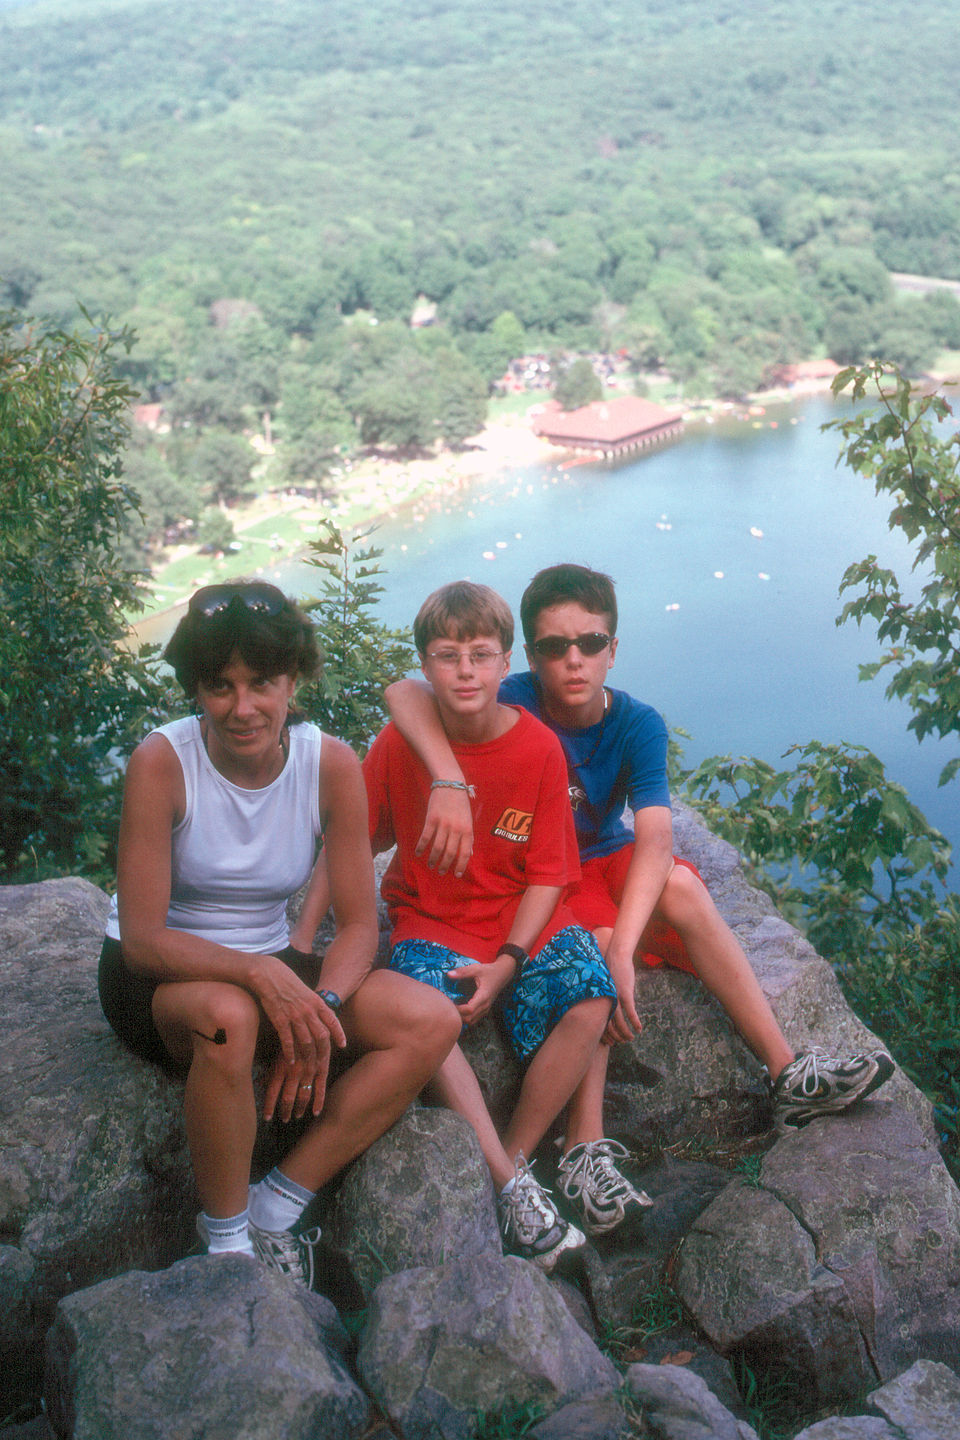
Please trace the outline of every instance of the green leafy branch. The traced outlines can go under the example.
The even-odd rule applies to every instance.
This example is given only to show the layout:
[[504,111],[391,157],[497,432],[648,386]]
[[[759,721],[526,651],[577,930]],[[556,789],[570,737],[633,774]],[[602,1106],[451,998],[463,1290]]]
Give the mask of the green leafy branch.
[[[838,395],[848,388],[855,402],[874,392],[881,402],[876,409],[862,409],[849,418],[826,423],[844,436],[841,458],[851,469],[873,481],[877,493],[893,497],[889,528],[899,529],[916,548],[912,568],[927,574],[918,599],[908,600],[894,571],[880,566],[872,554],[847,568],[841,583],[841,592],[862,586],[861,593],[845,604],[837,624],[869,617],[877,623],[879,640],[889,646],[879,660],[860,666],[860,678],[869,680],[889,665],[895,668],[885,694],[905,700],[914,713],[908,725],[921,740],[930,733],[943,737],[960,731],[960,432],[944,437],[938,431],[953,413],[946,399],[934,393],[918,393],[896,367],[873,362],[859,369],[851,367],[836,375],[832,389]],[[960,756],[942,768],[940,785],[950,782],[960,768]]]
[[790,747],[783,758],[797,757],[793,768],[779,770],[757,758],[710,757],[685,777],[684,791],[711,827],[740,849],[755,880],[767,890],[785,913],[800,922],[824,955],[841,954],[855,939],[861,945],[865,919],[881,945],[883,924],[912,925],[937,905],[950,860],[950,843],[928,823],[900,785],[887,779],[882,762],[864,746],[811,742]]
[[407,674],[416,661],[410,630],[386,627],[374,613],[384,588],[380,582],[382,548],[361,545],[371,534],[370,528],[347,538],[330,520],[323,520],[319,538],[311,542],[309,562],[322,572],[321,595],[303,603],[313,615],[324,658],[323,673],[316,683],[299,691],[299,701],[317,724],[350,744],[362,755],[388,718],[383,696],[387,685]]

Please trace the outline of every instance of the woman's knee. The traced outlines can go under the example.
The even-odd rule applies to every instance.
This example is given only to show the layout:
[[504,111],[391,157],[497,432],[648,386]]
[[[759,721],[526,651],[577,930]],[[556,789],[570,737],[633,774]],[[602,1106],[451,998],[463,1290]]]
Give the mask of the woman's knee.
[[453,1002],[433,987],[393,971],[379,970],[368,976],[352,999],[345,1017],[360,1045],[382,1049],[404,1044],[423,1056],[434,1055],[438,1065],[460,1037],[462,1022]]
[[194,1054],[203,1046],[203,1053],[229,1067],[237,1064],[249,1066],[252,1062],[260,1028],[260,1011],[252,995],[241,987],[229,983],[209,982],[187,982],[159,986],[153,998],[153,1013],[155,1024],[168,1047],[181,1054],[187,1049]]

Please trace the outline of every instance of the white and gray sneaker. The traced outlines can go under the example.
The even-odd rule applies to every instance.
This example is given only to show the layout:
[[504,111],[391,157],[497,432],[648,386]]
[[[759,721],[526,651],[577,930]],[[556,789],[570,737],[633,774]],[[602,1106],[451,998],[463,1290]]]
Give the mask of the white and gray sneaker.
[[250,1221],[249,1233],[256,1257],[269,1267],[289,1276],[312,1290],[315,1271],[314,1246],[320,1241],[321,1233],[319,1226],[296,1234],[289,1230],[274,1232],[261,1229]]
[[875,1091],[889,1079],[896,1066],[886,1050],[878,1049],[848,1058],[827,1057],[819,1048],[802,1053],[781,1072],[772,1088],[772,1102],[776,1127],[781,1130],[797,1129],[821,1115],[837,1113]]
[[625,1219],[654,1204],[645,1191],[636,1189],[617,1167],[616,1162],[628,1158],[630,1152],[619,1142],[606,1138],[574,1145],[558,1164],[557,1178],[561,1192],[574,1207],[588,1235],[595,1237],[607,1234],[622,1224]]
[[546,1273],[552,1272],[562,1255],[585,1244],[584,1234],[560,1215],[550,1196],[537,1181],[524,1157],[520,1155],[516,1158],[514,1182],[507,1193],[501,1192],[497,1199],[498,1220],[505,1247],[509,1252],[530,1260]]

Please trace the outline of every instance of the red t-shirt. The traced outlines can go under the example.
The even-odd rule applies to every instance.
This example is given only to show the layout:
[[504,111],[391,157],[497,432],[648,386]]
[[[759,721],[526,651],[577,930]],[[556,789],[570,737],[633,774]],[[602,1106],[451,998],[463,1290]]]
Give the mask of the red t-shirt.
[[[517,721],[503,736],[483,744],[451,746],[468,783],[476,788],[473,801],[474,851],[463,876],[441,875],[414,853],[423,826],[430,789],[430,774],[391,722],[381,733],[363,763],[369,801],[371,841],[375,854],[398,845],[380,887],[393,926],[392,943],[412,938],[434,941],[484,964],[494,960],[507,935],[525,889],[531,885],[567,886],[579,879],[579,859],[568,789],[566,762],[559,741],[542,723],[520,708]],[[559,930],[575,922],[562,897],[530,952],[535,954]]]

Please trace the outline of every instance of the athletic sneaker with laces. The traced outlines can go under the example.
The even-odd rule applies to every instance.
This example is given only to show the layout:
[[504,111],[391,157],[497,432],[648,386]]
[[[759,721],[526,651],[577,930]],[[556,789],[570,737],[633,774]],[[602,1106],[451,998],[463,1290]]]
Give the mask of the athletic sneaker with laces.
[[498,1196],[497,1205],[499,1224],[506,1248],[513,1253],[530,1260],[546,1273],[550,1273],[565,1252],[578,1248],[585,1243],[585,1235],[560,1216],[549,1194],[539,1185],[524,1157],[520,1155],[516,1159],[514,1182],[509,1191]]
[[781,1072],[771,1090],[775,1121],[779,1129],[797,1129],[820,1115],[837,1113],[875,1091],[889,1079],[895,1068],[893,1060],[885,1050],[878,1049],[848,1058],[829,1057],[817,1048],[800,1054]]
[[618,1228],[628,1216],[654,1204],[645,1191],[638,1191],[618,1169],[616,1162],[628,1158],[629,1152],[621,1143],[608,1139],[575,1144],[558,1163],[558,1181],[561,1192],[575,1208],[587,1234],[596,1238]]
[[249,1232],[256,1256],[265,1264],[281,1273],[289,1275],[308,1289],[312,1289],[315,1271],[314,1246],[320,1241],[320,1228],[316,1227],[296,1234],[289,1230],[274,1232],[261,1229],[250,1222]]

